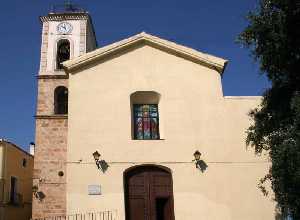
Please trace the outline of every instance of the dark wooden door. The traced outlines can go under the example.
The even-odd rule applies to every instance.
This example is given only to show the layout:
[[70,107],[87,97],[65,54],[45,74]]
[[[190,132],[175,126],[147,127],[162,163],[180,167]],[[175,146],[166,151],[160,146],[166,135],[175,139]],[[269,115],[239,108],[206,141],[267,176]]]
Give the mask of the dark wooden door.
[[126,211],[126,220],[174,220],[173,198],[172,179],[171,173],[159,167],[153,166],[141,166],[131,170],[125,174],[125,189]]

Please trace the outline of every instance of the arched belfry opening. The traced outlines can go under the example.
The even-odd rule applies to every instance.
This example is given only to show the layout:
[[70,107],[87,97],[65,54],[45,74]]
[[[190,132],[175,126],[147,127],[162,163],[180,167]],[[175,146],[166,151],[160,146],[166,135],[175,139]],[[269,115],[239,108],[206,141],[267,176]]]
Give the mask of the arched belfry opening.
[[68,90],[67,88],[63,86],[60,86],[56,88],[54,92],[54,113],[57,114],[67,114],[68,112]]
[[171,171],[167,168],[162,166],[152,165],[140,165],[142,166],[137,166],[127,169],[124,173],[125,202],[126,220],[139,220],[143,219],[152,220],[174,220],[173,184]]
[[63,69],[63,67],[62,63],[70,59],[70,41],[66,39],[60,39],[62,40],[58,41],[57,46],[56,63],[56,68],[59,69]]

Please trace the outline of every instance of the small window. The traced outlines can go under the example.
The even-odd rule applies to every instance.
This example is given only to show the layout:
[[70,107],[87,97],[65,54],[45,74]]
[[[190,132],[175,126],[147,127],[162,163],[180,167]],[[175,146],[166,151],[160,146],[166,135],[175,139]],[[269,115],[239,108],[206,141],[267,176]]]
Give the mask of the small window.
[[60,86],[56,88],[54,92],[54,113],[57,114],[67,114],[68,112],[68,90],[67,88],[63,86]]
[[24,157],[22,161],[22,166],[25,167],[27,166],[27,161]]
[[158,109],[158,105],[156,104],[135,104],[133,105],[134,115],[134,134],[135,139],[142,140],[159,139],[159,122]]
[[60,40],[57,45],[57,52],[56,61],[57,65],[56,68],[59,69],[63,69],[63,67],[62,63],[70,59],[70,42],[68,40],[64,39],[62,40]]
[[17,203],[17,195],[18,197],[17,190],[17,178],[12,176],[11,178],[10,187],[10,203],[15,204]]

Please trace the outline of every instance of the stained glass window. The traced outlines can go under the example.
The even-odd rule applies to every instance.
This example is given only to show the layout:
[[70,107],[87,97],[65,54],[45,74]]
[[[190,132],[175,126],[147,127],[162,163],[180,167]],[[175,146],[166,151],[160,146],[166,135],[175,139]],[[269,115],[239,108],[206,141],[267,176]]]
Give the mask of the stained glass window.
[[135,139],[143,140],[152,139],[159,139],[159,125],[158,108],[157,104],[135,104],[133,105],[134,111],[134,127]]

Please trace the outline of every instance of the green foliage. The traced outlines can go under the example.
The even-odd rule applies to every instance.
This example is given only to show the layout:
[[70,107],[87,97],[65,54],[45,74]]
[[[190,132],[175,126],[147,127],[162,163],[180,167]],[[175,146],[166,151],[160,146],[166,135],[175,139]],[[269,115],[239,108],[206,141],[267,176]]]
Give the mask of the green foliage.
[[263,99],[259,107],[250,111],[250,116],[253,120],[253,124],[247,129],[247,144],[252,146],[255,150],[255,154],[260,154],[265,151],[269,153],[272,166],[269,172],[261,181],[259,185],[263,192],[267,193],[262,185],[266,180],[270,180],[275,194],[275,198],[283,213],[290,213],[294,219],[300,219],[300,0],[260,0],[259,7],[254,11],[250,12],[247,17],[249,24],[239,36],[239,41],[251,50],[253,57],[259,62],[262,73],[266,75],[272,84],[271,88],[267,89],[263,95]]

